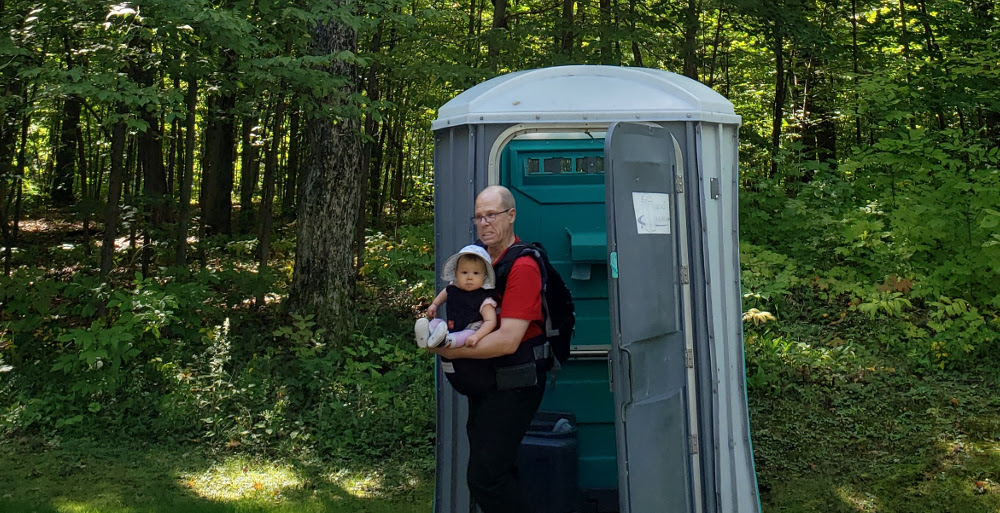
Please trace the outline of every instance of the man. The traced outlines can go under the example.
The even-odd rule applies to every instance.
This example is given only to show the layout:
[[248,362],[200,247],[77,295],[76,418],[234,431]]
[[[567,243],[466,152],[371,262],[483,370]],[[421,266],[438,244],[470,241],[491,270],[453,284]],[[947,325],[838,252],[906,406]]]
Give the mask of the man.
[[[475,347],[427,349],[442,356],[446,372],[451,369],[450,382],[455,374],[470,373],[477,386],[465,391],[469,402],[467,429],[470,446],[468,485],[473,498],[484,513],[527,513],[534,509],[518,488],[516,462],[518,448],[542,399],[547,365],[552,357],[539,354],[534,348],[544,342],[543,319],[541,300],[541,272],[535,258],[524,256],[514,260],[502,289],[497,289],[500,305],[499,328],[481,339]],[[516,214],[514,198],[509,190],[501,186],[489,186],[476,197],[474,221],[480,241],[485,245],[495,267],[509,248],[519,240],[513,230]]]

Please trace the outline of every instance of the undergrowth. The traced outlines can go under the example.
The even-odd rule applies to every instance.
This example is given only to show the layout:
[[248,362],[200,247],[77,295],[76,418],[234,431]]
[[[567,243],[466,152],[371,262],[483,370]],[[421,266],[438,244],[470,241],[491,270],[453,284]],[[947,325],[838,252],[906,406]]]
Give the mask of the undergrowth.
[[[375,232],[370,235],[354,308],[359,313],[342,332],[333,333],[317,328],[310,316],[289,315],[282,306],[287,293],[292,243],[280,237],[274,242],[277,272],[256,273],[252,240],[206,241],[208,267],[202,269],[158,268],[147,277],[136,271],[115,275],[113,283],[101,283],[93,272],[76,264],[91,259],[76,246],[55,250],[44,266],[22,265],[0,286],[0,436],[98,436],[113,440],[138,439],[168,443],[195,441],[214,447],[249,451],[310,452],[330,458],[380,459],[389,455],[426,454],[434,438],[434,411],[432,359],[413,349],[410,306],[433,285],[431,229],[426,225],[400,228],[397,241]],[[155,260],[168,260],[167,247]]]

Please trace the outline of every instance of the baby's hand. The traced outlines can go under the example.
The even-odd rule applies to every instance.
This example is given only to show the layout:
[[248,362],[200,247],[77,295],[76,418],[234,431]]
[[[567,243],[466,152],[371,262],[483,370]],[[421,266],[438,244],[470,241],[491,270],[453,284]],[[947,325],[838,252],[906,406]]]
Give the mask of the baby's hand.
[[426,312],[426,317],[430,319],[434,319],[436,317],[437,311],[438,306],[432,303],[427,309]]
[[477,344],[479,340],[479,337],[474,334],[475,335],[471,335],[466,339],[465,344],[465,346],[472,347],[476,347]]

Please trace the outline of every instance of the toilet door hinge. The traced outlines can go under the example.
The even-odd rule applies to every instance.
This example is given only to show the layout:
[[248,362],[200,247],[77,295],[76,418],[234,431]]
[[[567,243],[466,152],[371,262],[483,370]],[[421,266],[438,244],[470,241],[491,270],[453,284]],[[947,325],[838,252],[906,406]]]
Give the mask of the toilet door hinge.
[[688,284],[690,283],[690,279],[689,270],[687,266],[682,266],[680,269],[681,277],[680,277],[682,285],[683,284]]
[[693,369],[694,367],[694,358],[693,349],[685,349],[685,364],[686,368]]
[[691,454],[699,454],[699,445],[697,433],[689,436],[689,450]]
[[679,175],[675,175],[675,192],[679,194],[684,192],[684,183],[683,176]]

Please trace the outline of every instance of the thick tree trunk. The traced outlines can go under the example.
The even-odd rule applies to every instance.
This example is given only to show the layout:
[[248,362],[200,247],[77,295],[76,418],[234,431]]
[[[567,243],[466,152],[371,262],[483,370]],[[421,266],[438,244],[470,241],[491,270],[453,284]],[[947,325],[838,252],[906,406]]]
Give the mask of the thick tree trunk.
[[146,112],[143,116],[149,125],[148,130],[139,133],[139,155],[142,160],[143,178],[143,192],[149,207],[150,220],[153,227],[159,228],[167,219],[167,185],[163,155],[162,134],[157,116],[153,113]]
[[55,157],[56,163],[52,181],[50,194],[53,204],[59,206],[67,206],[73,202],[74,196],[74,181],[77,159],[78,130],[81,114],[82,103],[79,96],[71,95],[64,98],[61,119],[59,142]]
[[[342,325],[346,320],[354,283],[352,242],[358,215],[361,150],[359,136],[359,120],[350,108],[337,120],[326,117],[311,119],[309,125],[310,162],[307,168],[299,219],[296,259],[290,298],[293,309],[305,314],[313,313],[320,324],[331,326]],[[356,51],[357,41],[354,29],[330,19],[313,27],[313,55],[330,55],[342,51]],[[340,94],[318,99],[324,104],[345,106],[356,83],[356,72],[350,64],[335,60],[327,69],[330,73],[346,77],[349,85]]]
[[234,145],[235,141],[233,109],[235,105],[235,99],[231,93],[224,93],[209,100],[208,125],[205,132],[205,144],[203,154],[203,169],[200,206],[206,234],[232,234],[232,202]]

